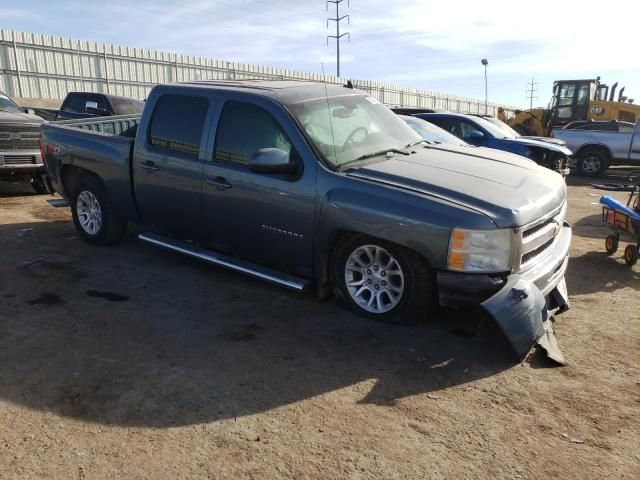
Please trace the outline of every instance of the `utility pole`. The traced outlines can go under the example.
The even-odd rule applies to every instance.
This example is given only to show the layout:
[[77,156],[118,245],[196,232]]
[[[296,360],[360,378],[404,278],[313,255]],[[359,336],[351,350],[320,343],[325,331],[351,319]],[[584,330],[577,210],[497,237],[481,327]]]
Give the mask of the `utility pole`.
[[[340,6],[345,0],[330,0],[326,0],[326,8],[328,12],[330,2],[335,5],[336,10],[336,14],[335,18],[327,18],[327,29],[329,26],[329,21],[334,21],[336,26],[336,34],[327,36],[327,44],[328,46],[329,39],[332,38],[336,39],[337,55],[337,76],[340,77],[340,41],[343,36],[348,36],[350,41],[350,33],[347,32],[340,34],[340,24],[342,20],[347,19],[348,23],[350,23],[350,16],[346,15],[340,16]],[[347,6],[350,6],[350,0],[347,0]]]
[[484,67],[485,89],[485,115],[488,115],[488,83],[487,72],[488,60],[484,57],[481,61],[481,63]]
[[537,95],[533,95],[538,92],[537,88],[538,82],[536,82],[533,78],[531,82],[527,84],[527,98],[529,99],[530,105],[530,109],[534,108],[533,107],[533,100],[538,98]]

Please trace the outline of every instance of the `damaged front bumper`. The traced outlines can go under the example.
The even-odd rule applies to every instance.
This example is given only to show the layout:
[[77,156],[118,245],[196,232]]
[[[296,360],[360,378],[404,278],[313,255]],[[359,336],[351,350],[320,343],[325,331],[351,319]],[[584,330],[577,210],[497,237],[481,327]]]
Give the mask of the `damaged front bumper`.
[[447,272],[438,273],[438,285],[441,304],[446,306],[481,305],[494,319],[503,331],[520,360],[524,359],[536,342],[546,350],[549,357],[559,363],[564,364],[565,360],[557,345],[551,324],[551,316],[564,312],[570,307],[564,278],[568,263],[571,238],[571,227],[565,222],[548,254],[537,263],[523,272],[514,273],[505,277],[463,275]]

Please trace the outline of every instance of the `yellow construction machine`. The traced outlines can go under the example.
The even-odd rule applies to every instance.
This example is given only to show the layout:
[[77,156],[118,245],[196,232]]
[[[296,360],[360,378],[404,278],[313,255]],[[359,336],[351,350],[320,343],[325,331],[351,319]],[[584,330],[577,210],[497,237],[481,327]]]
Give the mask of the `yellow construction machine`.
[[577,80],[563,80],[555,81],[553,85],[553,96],[548,108],[538,108],[521,111],[516,110],[509,118],[504,110],[499,109],[498,118],[506,123],[521,134],[529,136],[548,136],[553,127],[560,127],[574,121],[585,120],[600,120],[605,121],[616,120],[635,123],[640,119],[640,105],[633,104],[634,100],[624,95],[625,87],[621,88],[616,99],[617,82],[610,87],[600,82],[600,77],[595,79]]

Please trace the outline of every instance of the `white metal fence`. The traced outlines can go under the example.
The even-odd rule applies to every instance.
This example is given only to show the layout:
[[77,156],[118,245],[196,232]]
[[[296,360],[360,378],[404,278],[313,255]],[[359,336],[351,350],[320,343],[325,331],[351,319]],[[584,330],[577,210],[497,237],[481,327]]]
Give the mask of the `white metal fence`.
[[[92,91],[128,96],[140,99],[145,99],[154,84],[194,80],[219,79],[245,79],[249,78],[323,80],[329,83],[344,83],[346,79],[333,76],[260,66],[164,52],[6,30],[0,30],[0,90],[12,97],[62,99],[70,91]],[[387,105],[407,107],[419,107],[467,113],[485,113],[485,104],[480,100],[409,88],[367,80],[353,80],[356,87],[368,92]],[[498,106],[512,111],[515,107],[488,103],[488,113],[495,116]]]

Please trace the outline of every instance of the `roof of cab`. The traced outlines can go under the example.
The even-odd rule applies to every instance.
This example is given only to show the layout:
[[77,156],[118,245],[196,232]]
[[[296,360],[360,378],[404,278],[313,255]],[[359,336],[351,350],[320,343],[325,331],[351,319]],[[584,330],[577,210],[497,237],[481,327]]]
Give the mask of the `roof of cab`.
[[315,81],[293,80],[269,80],[257,79],[255,80],[213,80],[184,82],[172,84],[182,86],[192,86],[200,88],[212,88],[239,91],[270,97],[283,104],[288,105],[310,100],[349,95],[366,95],[365,92],[342,85],[324,83]]

